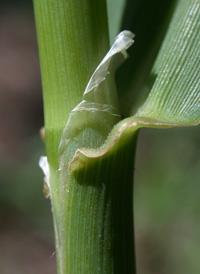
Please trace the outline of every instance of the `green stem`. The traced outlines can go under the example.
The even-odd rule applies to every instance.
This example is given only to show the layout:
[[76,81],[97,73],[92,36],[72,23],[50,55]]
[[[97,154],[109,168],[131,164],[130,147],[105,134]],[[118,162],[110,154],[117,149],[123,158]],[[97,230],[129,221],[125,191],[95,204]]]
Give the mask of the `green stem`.
[[107,22],[106,3],[104,0],[91,1],[79,0],[34,0],[34,5],[41,69],[44,105],[45,127],[45,137],[46,151],[50,167],[52,195],[52,204],[55,221],[59,227],[58,207],[57,204],[59,201],[59,174],[57,171],[59,168],[59,163],[58,148],[63,129],[65,126],[71,111],[81,100],[85,88],[90,77],[94,70],[109,48],[109,43]]
[[[105,0],[34,0],[34,5],[40,57],[44,103],[46,151],[50,168],[50,180],[52,196],[52,207],[54,218],[57,251],[58,273],[62,274],[93,273],[135,273],[133,237],[133,205],[132,197],[133,167],[135,151],[136,137],[124,146],[119,148],[115,154],[97,162],[93,167],[76,172],[68,173],[66,164],[65,172],[58,172],[59,166],[59,159],[58,148],[62,133],[72,109],[81,101],[84,90],[91,75],[108,50],[109,46],[106,6]],[[88,139],[88,144],[97,144],[102,142],[101,134],[94,135],[92,131],[86,129],[86,135]],[[82,140],[86,138],[84,134]]]
[[116,152],[102,159],[96,161],[87,168],[69,174],[67,181],[65,176],[64,182],[67,183],[67,187],[61,196],[63,203],[63,207],[60,226],[62,243],[61,244],[63,267],[63,273],[104,273],[109,274],[113,273],[117,274],[126,273],[135,274],[135,268],[133,222],[133,170],[136,140],[136,134],[130,139],[127,138],[128,142],[116,149]]

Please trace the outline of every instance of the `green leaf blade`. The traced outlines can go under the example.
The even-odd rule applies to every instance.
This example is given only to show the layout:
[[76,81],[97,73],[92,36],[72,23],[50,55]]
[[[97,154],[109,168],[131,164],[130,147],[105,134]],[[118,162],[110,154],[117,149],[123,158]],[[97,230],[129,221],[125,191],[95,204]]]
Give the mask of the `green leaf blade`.
[[[136,116],[157,119],[164,122],[186,124],[198,124],[200,121],[200,43],[200,4],[198,0],[188,1],[180,0],[171,23],[163,45],[153,68],[151,76],[148,83],[147,88],[153,86],[146,101],[142,107],[137,111]],[[152,79],[155,80],[152,86]]]

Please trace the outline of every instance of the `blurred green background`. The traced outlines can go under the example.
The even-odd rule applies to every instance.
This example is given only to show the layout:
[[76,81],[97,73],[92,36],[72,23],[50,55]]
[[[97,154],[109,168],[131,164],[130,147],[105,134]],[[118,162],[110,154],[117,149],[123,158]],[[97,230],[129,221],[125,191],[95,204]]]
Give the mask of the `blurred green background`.
[[[43,195],[43,175],[38,166],[39,157],[45,154],[44,145],[39,137],[39,131],[43,124],[42,93],[41,89],[38,54],[33,12],[32,1],[13,1],[0,1],[0,127],[1,131],[0,138],[0,268],[1,274],[19,274],[36,273],[47,274],[56,273],[54,238],[50,203]],[[183,274],[194,273],[200,273],[200,178],[200,144],[199,140],[200,132],[200,127],[166,130],[154,130],[146,129],[140,131],[137,152],[135,172],[135,227],[137,270],[138,274],[154,274],[177,273]],[[119,28],[118,19],[120,10],[113,10],[115,29]],[[112,29],[112,37],[116,30]]]
[[45,154],[44,146],[39,137],[39,130],[43,125],[43,118],[42,95],[37,46],[32,1],[0,1],[0,131],[1,129],[0,138],[0,273],[5,274],[23,274],[32,273],[51,274],[56,273],[54,239],[50,205],[49,200],[45,199],[43,195],[43,177],[42,173],[38,167],[38,161],[40,156]]

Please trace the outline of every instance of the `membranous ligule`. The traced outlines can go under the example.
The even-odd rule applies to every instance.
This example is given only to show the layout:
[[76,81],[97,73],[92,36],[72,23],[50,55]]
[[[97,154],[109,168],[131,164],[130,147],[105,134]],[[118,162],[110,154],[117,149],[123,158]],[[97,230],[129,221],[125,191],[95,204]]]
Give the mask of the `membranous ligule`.
[[125,50],[133,44],[133,39],[134,35],[129,31],[122,31],[116,38],[114,43],[109,51],[94,72],[90,79],[83,95],[82,101],[71,111],[68,121],[63,131],[59,148],[60,160],[60,169],[66,168],[66,167],[72,159],[77,149],[82,148],[98,148],[102,146],[111,130],[121,119],[118,106],[117,93],[115,83],[114,74],[116,69],[123,61],[128,56]]

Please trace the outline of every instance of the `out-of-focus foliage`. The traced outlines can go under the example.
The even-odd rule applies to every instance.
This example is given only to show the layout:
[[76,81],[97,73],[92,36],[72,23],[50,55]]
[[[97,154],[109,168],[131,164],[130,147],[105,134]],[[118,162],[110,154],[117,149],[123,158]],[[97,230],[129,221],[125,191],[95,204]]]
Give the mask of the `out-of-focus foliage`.
[[42,192],[43,188],[43,176],[38,167],[38,160],[41,153],[44,153],[44,145],[39,137],[39,130],[43,123],[42,97],[40,79],[39,65],[36,38],[32,5],[32,1],[0,1],[0,75],[0,244],[0,273],[18,274],[33,273],[55,273],[55,256],[51,257],[54,251],[52,221],[49,201],[45,199]]
[[200,238],[200,220],[199,216],[200,206],[199,200],[200,194],[199,181],[200,175],[200,160],[199,156],[200,146],[199,141],[200,127],[194,127],[192,128],[185,128],[162,130],[142,130],[139,135],[139,140],[136,158],[135,195],[135,224],[137,265],[138,273],[150,274],[159,273],[181,273],[185,274],[195,272],[200,268],[199,254]]

